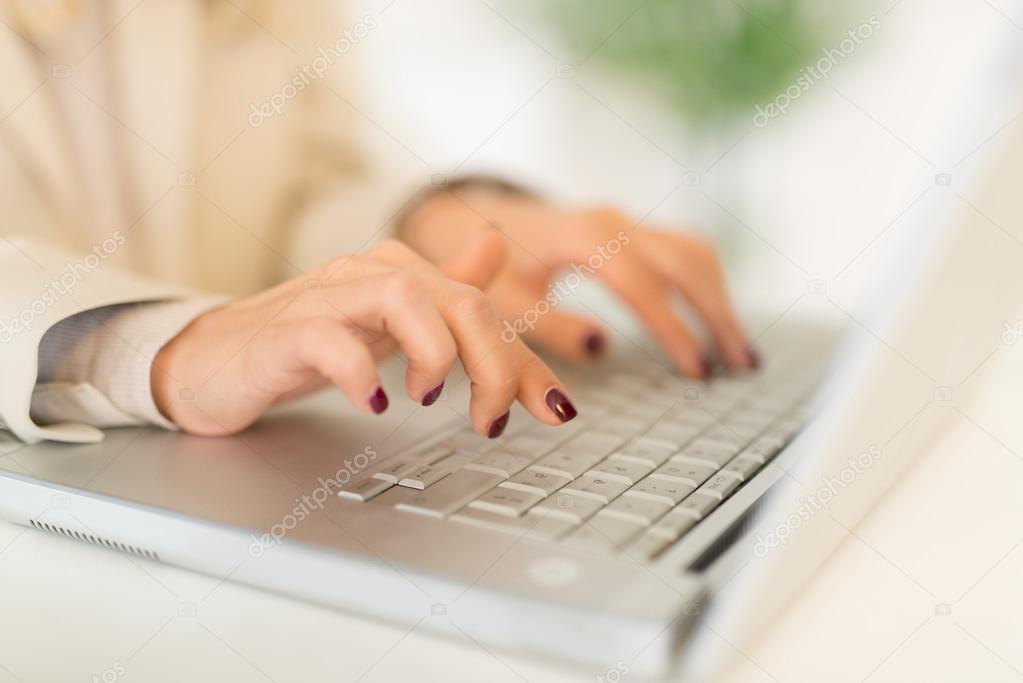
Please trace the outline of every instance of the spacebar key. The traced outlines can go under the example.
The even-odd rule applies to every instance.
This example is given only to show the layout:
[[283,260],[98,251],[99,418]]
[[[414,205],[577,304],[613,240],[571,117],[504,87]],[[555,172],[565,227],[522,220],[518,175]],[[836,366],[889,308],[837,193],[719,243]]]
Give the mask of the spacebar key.
[[394,487],[377,499],[383,502],[393,502],[396,508],[400,510],[439,517],[444,517],[460,509],[480,495],[504,480],[502,476],[484,472],[462,469],[451,474],[424,490]]

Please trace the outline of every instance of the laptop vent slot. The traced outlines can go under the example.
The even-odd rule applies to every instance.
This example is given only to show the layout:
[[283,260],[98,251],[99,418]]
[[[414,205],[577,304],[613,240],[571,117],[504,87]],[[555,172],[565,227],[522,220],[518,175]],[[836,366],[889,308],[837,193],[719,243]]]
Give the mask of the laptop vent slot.
[[60,526],[30,519],[29,524],[34,528],[72,539],[82,541],[146,559],[159,561],[159,556],[155,552],[134,546],[113,541],[96,535],[83,533],[65,528]]

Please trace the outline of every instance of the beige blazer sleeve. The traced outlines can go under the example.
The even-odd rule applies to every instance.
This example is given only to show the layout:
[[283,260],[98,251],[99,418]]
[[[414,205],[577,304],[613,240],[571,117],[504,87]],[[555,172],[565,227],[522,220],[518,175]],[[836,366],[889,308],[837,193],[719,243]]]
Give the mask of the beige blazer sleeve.
[[[128,414],[114,403],[108,395],[86,382],[68,383],[38,383],[40,343],[47,331],[79,314],[121,304],[156,302],[187,301],[195,294],[125,272],[106,260],[106,252],[100,249],[84,254],[71,252],[51,244],[26,238],[0,240],[0,378],[0,419],[5,427],[21,440],[31,442],[47,439],[75,442],[94,442],[103,439],[98,427],[145,422],[145,417]],[[148,341],[140,345],[123,338],[121,356],[126,366],[149,369],[152,355],[159,347]],[[153,327],[169,337],[195,315],[195,310],[164,318],[171,324]],[[140,353],[140,358],[125,357]]]

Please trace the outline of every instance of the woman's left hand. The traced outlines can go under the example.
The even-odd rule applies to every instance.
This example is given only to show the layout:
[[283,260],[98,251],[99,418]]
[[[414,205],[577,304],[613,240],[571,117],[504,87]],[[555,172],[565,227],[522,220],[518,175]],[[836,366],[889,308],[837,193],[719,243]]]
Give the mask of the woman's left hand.
[[[611,289],[637,315],[680,371],[692,377],[705,377],[712,369],[711,356],[672,308],[673,293],[681,293],[706,325],[719,361],[728,368],[755,369],[759,361],[737,319],[727,293],[723,270],[712,245],[706,238],[689,233],[640,227],[613,208],[575,210],[563,209],[532,198],[489,190],[464,188],[442,192],[430,198],[405,221],[403,236],[411,246],[436,264],[448,261],[483,231],[492,230],[502,235],[507,245],[507,261],[487,291],[505,322],[506,334],[515,333],[561,357],[582,363],[600,356],[606,346],[607,332],[594,320],[558,309],[557,304],[585,279],[595,278]],[[569,273],[555,283],[554,276],[565,270]]]

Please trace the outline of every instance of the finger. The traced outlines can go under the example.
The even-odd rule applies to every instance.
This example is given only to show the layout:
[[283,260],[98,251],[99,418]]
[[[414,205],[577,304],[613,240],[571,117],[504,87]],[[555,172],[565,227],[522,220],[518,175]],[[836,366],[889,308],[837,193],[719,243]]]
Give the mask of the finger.
[[650,268],[631,255],[623,252],[599,271],[599,277],[628,305],[633,309],[679,370],[692,377],[706,377],[710,371],[710,364],[703,357],[697,340],[681,321],[672,309],[667,289],[668,283],[650,272]]
[[324,293],[334,309],[343,320],[365,331],[368,337],[391,336],[407,359],[406,389],[410,398],[426,405],[432,404],[439,395],[443,384],[457,356],[456,341],[434,303],[431,288],[420,275],[406,270],[395,270],[390,272],[363,278],[345,285],[325,289]]
[[286,372],[298,378],[307,370],[313,370],[340,388],[356,407],[364,411],[379,414],[388,407],[388,398],[382,387],[375,363],[366,344],[346,329],[343,323],[329,317],[314,317],[287,327],[282,343],[274,345],[276,357],[270,359],[271,364],[275,362]]
[[441,265],[441,272],[448,278],[482,289],[487,288],[503,266],[507,255],[504,240],[496,231],[488,230],[471,240],[466,248]]
[[[678,256],[675,267],[667,268],[665,274],[678,289],[705,322],[723,361],[730,367],[755,368],[759,361],[751,348],[749,340],[735,314],[727,289],[723,272],[713,248],[705,242],[699,241],[691,244],[679,244],[671,251]],[[677,264],[685,264],[682,268]]]
[[488,297],[476,288],[451,281],[437,281],[435,296],[440,312],[454,337],[463,366],[471,382],[470,417],[476,431],[492,438],[499,436],[507,425],[508,411],[518,392],[519,374],[517,359],[509,344],[503,341],[498,317]]
[[374,255],[392,264],[421,274],[433,290],[434,302],[455,341],[458,355],[471,382],[470,417],[476,431],[492,438],[499,436],[507,426],[508,410],[518,391],[518,368],[515,355],[502,340],[502,330],[499,319],[488,297],[475,287],[434,276],[439,271],[404,244],[388,241],[374,249]]
[[531,297],[527,289],[516,283],[497,283],[492,293],[502,301],[509,302],[504,325],[506,331],[510,329],[534,346],[540,346],[560,357],[578,363],[590,362],[602,356],[607,346],[607,335],[599,324],[583,316],[557,310],[542,288]]
[[511,344],[518,360],[520,373],[519,386],[517,397],[521,404],[536,418],[548,424],[555,425],[570,421],[576,417],[577,411],[570,399],[567,390],[545,363],[519,339]]

